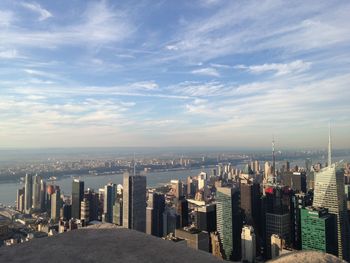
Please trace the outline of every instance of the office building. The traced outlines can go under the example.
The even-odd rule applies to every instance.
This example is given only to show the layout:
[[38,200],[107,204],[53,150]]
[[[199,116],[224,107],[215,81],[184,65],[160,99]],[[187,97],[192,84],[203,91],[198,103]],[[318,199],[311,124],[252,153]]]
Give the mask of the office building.
[[260,196],[260,185],[252,182],[248,180],[248,181],[245,182],[240,184],[241,198],[241,207],[244,214],[244,219],[245,223],[250,225],[254,225],[254,223],[258,221],[259,216]]
[[176,213],[175,209],[172,207],[166,207],[164,212],[163,215],[163,236],[166,236],[170,234],[171,233],[175,234],[175,229],[179,227],[179,217]]
[[21,212],[23,212],[24,208],[24,201],[25,193],[25,189],[24,187],[22,188],[17,190],[16,205],[16,209]]
[[87,191],[84,192],[84,198],[86,198],[88,200],[89,204],[89,221],[99,220],[99,194],[94,192],[92,189],[88,188]]
[[301,221],[302,243],[302,250],[314,250],[332,254],[337,256],[337,251],[336,228],[336,218],[334,214],[329,214],[327,208],[320,208],[309,207],[301,209]]
[[83,198],[83,200],[81,202],[81,210],[80,215],[81,213],[80,219],[84,222],[85,226],[90,220],[90,204],[88,199],[87,198]]
[[165,208],[165,198],[163,194],[151,192],[149,195],[147,204],[146,217],[146,233],[149,234],[160,237],[164,236],[163,235],[163,215]]
[[315,173],[315,184],[313,206],[327,208],[329,213],[336,215],[336,228],[338,248],[338,257],[341,259],[349,260],[350,249],[349,225],[345,196],[344,177],[344,163],[336,163],[332,164],[331,157],[331,138],[329,134],[328,159],[328,166]]
[[44,180],[42,178],[40,181],[40,208],[41,212],[44,212],[46,209],[46,184]]
[[209,204],[195,208],[195,224],[196,228],[203,231],[212,232],[216,231],[216,204]]
[[174,195],[177,199],[181,198],[183,196],[182,183],[180,180],[171,180],[171,185],[172,191]]
[[244,225],[242,229],[241,237],[242,255],[242,261],[245,262],[255,262],[256,254],[256,238],[253,227],[248,225]]
[[122,226],[123,222],[123,202],[122,198],[117,198],[115,203],[113,207],[113,223],[119,226]]
[[223,258],[227,260],[241,260],[241,238],[242,220],[242,216],[240,208],[240,195],[239,188],[235,186],[232,187],[218,187],[216,195],[217,223],[217,230],[219,234],[219,238],[222,246]]
[[60,217],[61,199],[60,194],[60,190],[56,188],[55,193],[54,192],[51,196],[51,219],[56,223],[59,221]]
[[285,248],[285,243],[284,239],[279,236],[280,235],[274,234],[270,236],[271,258],[273,259],[279,257],[282,253],[284,246]]
[[103,214],[104,222],[112,223],[113,221],[113,205],[115,204],[116,192],[116,186],[117,185],[110,183],[106,185],[104,189],[104,199]]
[[81,201],[83,200],[84,194],[84,182],[77,179],[74,179],[72,183],[72,218],[79,219],[80,219],[81,205]]
[[25,192],[24,207],[25,213],[29,214],[32,207],[32,193],[33,179],[31,175],[27,174],[26,173],[25,180]]
[[126,228],[133,229],[138,231],[145,232],[146,228],[146,177],[138,175],[131,175],[125,172],[123,180],[123,227]]
[[186,240],[187,246],[193,249],[207,251],[205,252],[209,252],[209,236],[208,232],[204,232],[200,230],[193,228],[184,228],[182,229],[175,229],[175,237],[180,238]]
[[41,208],[40,198],[41,182],[41,177],[37,175],[36,174],[33,178],[32,196],[32,207],[35,211],[39,211]]
[[181,198],[179,199],[175,199],[175,204],[176,212],[179,216],[179,221],[178,225],[182,228],[188,226],[189,222],[189,217],[188,202],[185,198]]

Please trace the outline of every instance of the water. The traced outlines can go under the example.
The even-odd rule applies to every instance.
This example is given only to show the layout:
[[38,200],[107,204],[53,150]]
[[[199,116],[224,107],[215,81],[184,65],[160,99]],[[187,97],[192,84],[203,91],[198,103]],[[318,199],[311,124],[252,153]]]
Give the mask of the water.
[[[185,180],[189,176],[194,176],[198,175],[202,170],[210,174],[210,168],[206,168],[204,169],[197,169],[185,170],[162,172],[153,172],[147,173],[147,183],[148,187],[155,187],[170,182],[170,180],[175,179]],[[114,175],[102,175],[98,176],[90,175],[85,175],[79,176],[79,179],[83,180],[85,185],[85,189],[89,188],[93,189],[97,191],[105,185],[110,182],[117,184],[122,184],[123,180],[123,174],[116,174]],[[17,183],[6,183],[0,184],[0,203],[3,203],[5,205],[15,205],[16,195],[17,189],[23,187],[23,183],[15,182]],[[62,193],[67,195],[71,194],[73,176],[68,176],[56,180],[56,185],[59,185]]]

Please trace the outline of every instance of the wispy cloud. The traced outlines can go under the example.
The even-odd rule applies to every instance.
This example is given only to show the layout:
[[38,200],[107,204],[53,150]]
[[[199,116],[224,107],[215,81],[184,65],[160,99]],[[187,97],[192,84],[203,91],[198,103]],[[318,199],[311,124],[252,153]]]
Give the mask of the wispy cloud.
[[13,12],[9,11],[4,11],[0,10],[0,27],[5,27],[10,26],[12,22],[14,19],[14,17]]
[[4,50],[0,51],[0,58],[7,59],[19,58],[20,57],[17,50],[15,49],[10,49],[8,50]]
[[252,73],[258,73],[256,74],[267,72],[275,72],[275,75],[278,76],[293,73],[297,73],[305,71],[309,69],[310,69],[311,63],[309,62],[305,62],[301,60],[297,60],[289,63],[276,63],[257,65],[247,66],[243,65],[239,65],[234,68],[246,70]]
[[22,3],[22,6],[38,14],[39,14],[39,16],[38,20],[41,21],[45,20],[53,16],[50,12],[42,7],[37,3],[33,2],[34,3]]
[[202,69],[197,69],[192,71],[191,73],[193,74],[200,75],[216,77],[220,77],[220,74],[218,70],[214,68],[200,68]]

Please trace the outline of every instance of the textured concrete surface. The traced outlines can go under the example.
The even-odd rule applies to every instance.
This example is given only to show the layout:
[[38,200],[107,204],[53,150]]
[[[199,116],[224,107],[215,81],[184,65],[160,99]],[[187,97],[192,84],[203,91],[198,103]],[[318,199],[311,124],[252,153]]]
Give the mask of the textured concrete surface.
[[269,263],[299,263],[297,262],[306,263],[326,263],[330,262],[339,263],[345,263],[345,261],[341,260],[338,258],[332,255],[324,253],[311,251],[304,251],[300,252],[297,252],[285,255],[278,258],[274,260],[269,261]]
[[149,262],[155,262],[180,263],[189,262],[194,263],[217,262],[221,261],[206,252],[192,250],[183,245],[164,240],[138,232],[125,229],[116,229],[112,227],[100,225],[92,228],[73,231],[62,234],[52,237],[38,239],[10,247],[0,247],[0,263],[15,262],[37,263],[40,262],[62,262],[67,263],[74,262],[128,262],[132,263]]

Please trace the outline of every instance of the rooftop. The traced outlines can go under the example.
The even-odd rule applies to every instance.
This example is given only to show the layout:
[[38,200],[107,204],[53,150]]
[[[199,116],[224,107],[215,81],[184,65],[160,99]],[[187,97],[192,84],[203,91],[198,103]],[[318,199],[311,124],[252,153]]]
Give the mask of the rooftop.
[[210,254],[202,251],[196,251],[182,244],[172,242],[131,230],[125,229],[117,229],[108,225],[104,226],[99,225],[95,227],[72,231],[55,236],[46,238],[35,239],[29,242],[24,243],[9,247],[0,247],[0,254],[1,262],[24,262],[28,263],[33,262],[63,262],[67,263],[74,262],[131,262],[152,262],[154,263],[161,262],[173,263],[184,262],[202,263],[207,262],[218,262],[220,261]]

